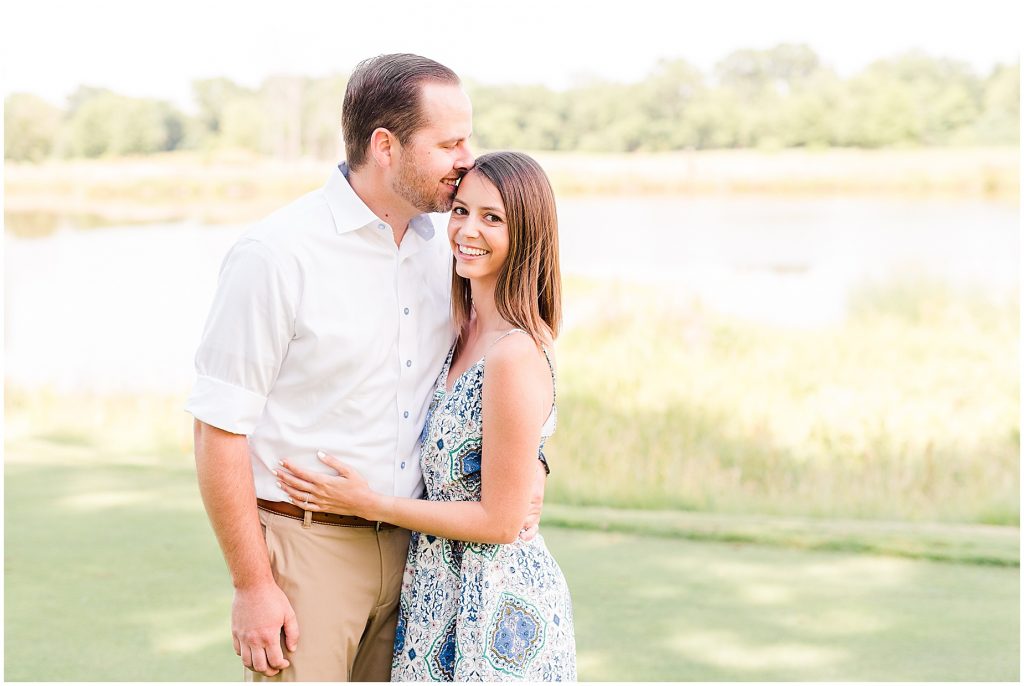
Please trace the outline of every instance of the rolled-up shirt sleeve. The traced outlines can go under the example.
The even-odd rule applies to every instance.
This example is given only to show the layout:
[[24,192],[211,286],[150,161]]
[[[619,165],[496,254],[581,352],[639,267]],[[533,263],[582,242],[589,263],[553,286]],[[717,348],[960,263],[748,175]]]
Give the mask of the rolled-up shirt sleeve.
[[250,435],[261,416],[293,336],[298,296],[297,279],[285,260],[260,241],[243,238],[229,252],[221,267],[217,289],[195,359],[197,379],[185,407],[196,419],[231,433]]

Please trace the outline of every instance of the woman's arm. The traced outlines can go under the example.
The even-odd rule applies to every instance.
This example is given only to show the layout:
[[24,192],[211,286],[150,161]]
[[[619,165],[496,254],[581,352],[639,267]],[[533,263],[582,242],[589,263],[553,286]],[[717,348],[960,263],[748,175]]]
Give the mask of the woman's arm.
[[[516,539],[526,517],[538,463],[537,456],[541,429],[552,404],[551,376],[542,353],[528,336],[508,336],[488,352],[483,387],[483,449],[480,502],[440,502],[382,495],[373,492],[359,474],[335,458],[324,455],[320,459],[338,472],[338,476],[324,475],[301,470],[284,461],[277,475],[293,503],[311,510],[354,515],[373,520],[386,521],[405,528],[451,539],[487,543],[511,543]],[[305,504],[305,494],[310,493],[309,504]]]

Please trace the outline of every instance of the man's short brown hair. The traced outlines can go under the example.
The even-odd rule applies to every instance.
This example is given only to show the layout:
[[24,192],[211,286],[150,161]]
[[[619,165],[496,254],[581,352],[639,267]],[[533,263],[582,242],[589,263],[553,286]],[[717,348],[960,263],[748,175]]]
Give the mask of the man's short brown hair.
[[420,84],[427,81],[459,85],[461,81],[452,70],[430,59],[414,54],[401,53],[380,55],[360,62],[350,76],[345,93],[342,111],[342,126],[348,167],[355,170],[365,163],[371,135],[376,128],[385,128],[395,135],[404,146],[415,132],[425,124],[420,105]]

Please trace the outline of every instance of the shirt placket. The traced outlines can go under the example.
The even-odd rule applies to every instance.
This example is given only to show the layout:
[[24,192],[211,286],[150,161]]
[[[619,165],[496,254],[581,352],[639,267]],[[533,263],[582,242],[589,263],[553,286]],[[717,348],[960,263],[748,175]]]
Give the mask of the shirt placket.
[[422,372],[421,366],[425,363],[417,335],[417,325],[420,314],[415,304],[416,286],[416,272],[409,243],[415,240],[413,236],[406,236],[402,246],[397,255],[396,291],[398,307],[398,330],[400,361],[401,367],[397,397],[398,438],[394,466],[394,479],[396,486],[409,480],[411,469],[408,446],[414,445],[417,429],[414,425],[415,417],[414,398],[417,378]]

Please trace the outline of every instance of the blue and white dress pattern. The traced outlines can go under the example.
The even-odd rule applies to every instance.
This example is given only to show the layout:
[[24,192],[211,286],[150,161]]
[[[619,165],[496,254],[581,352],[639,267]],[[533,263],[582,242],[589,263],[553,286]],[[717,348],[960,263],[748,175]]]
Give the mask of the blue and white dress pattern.
[[[529,542],[518,540],[511,544],[466,543],[413,532],[403,581],[391,676],[392,681],[576,681],[576,657],[571,600],[563,574],[539,535]],[[483,359],[471,366],[456,380],[450,393],[446,390],[454,345],[439,376],[421,439],[421,463],[428,499],[438,501],[480,501],[481,489]],[[538,454],[555,427],[554,407],[542,432]]]

